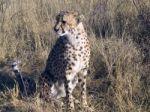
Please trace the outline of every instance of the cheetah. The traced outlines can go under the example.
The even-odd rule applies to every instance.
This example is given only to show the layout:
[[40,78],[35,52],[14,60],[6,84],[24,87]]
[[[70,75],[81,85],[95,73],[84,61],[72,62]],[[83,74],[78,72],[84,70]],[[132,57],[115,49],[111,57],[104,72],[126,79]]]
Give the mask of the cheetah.
[[68,111],[72,111],[74,110],[74,106],[73,97],[72,93],[77,84],[79,83],[81,92],[81,99],[82,105],[83,107],[87,107],[86,84],[86,78],[89,66],[90,54],[90,46],[87,34],[83,25],[82,20],[83,16],[78,13],[79,12],[71,11],[61,11],[56,17],[56,23],[54,27],[54,30],[58,36],[58,38],[50,53],[49,54],[44,72],[41,75],[41,80],[40,78],[41,85],[43,85],[42,89],[43,89],[41,94],[46,94],[43,88],[50,87],[47,91],[49,91],[51,95],[52,96],[59,99],[59,98],[64,97],[66,98],[66,106]]

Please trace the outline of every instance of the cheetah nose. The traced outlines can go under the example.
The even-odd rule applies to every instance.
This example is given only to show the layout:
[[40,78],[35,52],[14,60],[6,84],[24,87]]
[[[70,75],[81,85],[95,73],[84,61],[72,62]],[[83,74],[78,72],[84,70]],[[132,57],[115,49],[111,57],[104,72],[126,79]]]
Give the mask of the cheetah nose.
[[54,27],[54,31],[57,32],[58,32],[59,29],[55,28]]

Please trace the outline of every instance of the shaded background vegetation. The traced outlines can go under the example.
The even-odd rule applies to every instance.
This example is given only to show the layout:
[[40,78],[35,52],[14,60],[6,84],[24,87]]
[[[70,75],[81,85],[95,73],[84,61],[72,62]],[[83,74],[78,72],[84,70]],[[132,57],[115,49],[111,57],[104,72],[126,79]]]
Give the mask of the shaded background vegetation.
[[[37,80],[45,65],[48,54],[55,42],[57,38],[53,30],[53,28],[55,21],[55,15],[62,10],[75,10],[86,16],[83,22],[85,26],[89,36],[92,51],[91,55],[90,72],[88,79],[88,98],[89,102],[93,107],[95,112],[146,112],[150,111],[150,75],[149,77],[150,69],[150,0],[72,0],[0,0],[0,81],[1,85],[9,86],[8,82],[12,81],[13,84],[16,83],[12,80],[14,76],[7,65],[8,62],[14,60],[21,60],[22,64],[20,69],[36,79]],[[54,102],[50,102],[49,104],[45,103],[41,106],[38,105],[39,99],[35,98],[28,98],[31,100],[18,99],[16,89],[12,91],[10,90],[16,86],[11,86],[6,93],[1,92],[0,99],[0,110],[4,112],[15,111],[34,111],[38,112],[45,111],[43,112],[51,111],[53,112],[58,111],[60,112],[59,104],[53,105]],[[49,106],[45,106],[43,111],[43,105],[51,105]],[[3,81],[7,78],[6,82]]]

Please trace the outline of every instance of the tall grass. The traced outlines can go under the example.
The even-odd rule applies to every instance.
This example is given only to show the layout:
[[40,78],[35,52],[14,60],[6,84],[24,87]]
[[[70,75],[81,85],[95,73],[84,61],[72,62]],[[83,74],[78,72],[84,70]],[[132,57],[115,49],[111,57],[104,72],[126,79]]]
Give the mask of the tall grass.
[[[83,22],[90,39],[92,52],[91,56],[90,69],[91,72],[88,78],[88,98],[89,102],[93,107],[96,112],[148,112],[149,110],[150,86],[149,82],[150,78],[149,74],[150,52],[150,1],[148,0],[92,0],[88,1],[84,0],[0,0],[0,65],[9,61],[18,59],[22,61],[22,71],[24,71],[35,75],[36,79],[44,68],[47,57],[57,38],[53,30],[53,27],[55,23],[55,15],[62,10],[76,10],[85,16],[85,20]],[[30,110],[38,112],[45,111],[61,111],[61,107],[59,107],[59,102],[55,102],[46,103],[37,101],[40,99],[36,98],[29,98],[31,101],[27,101],[16,98],[8,107],[17,109],[17,107],[25,111]],[[4,110],[7,101],[1,104],[1,97],[0,99],[0,110]],[[4,66],[0,66],[0,75],[3,75],[5,71]]]

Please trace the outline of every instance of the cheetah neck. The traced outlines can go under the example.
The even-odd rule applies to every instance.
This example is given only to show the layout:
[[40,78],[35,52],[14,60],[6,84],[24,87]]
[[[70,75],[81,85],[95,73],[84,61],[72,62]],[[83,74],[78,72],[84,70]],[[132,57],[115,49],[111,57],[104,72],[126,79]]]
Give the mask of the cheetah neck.
[[73,28],[69,30],[62,34],[60,34],[62,35],[58,37],[64,40],[62,41],[65,43],[67,43],[74,47],[81,46],[83,42],[86,42],[87,41],[86,37],[87,39],[87,35],[85,31],[82,23],[79,23],[76,28]]
[[69,33],[67,30],[65,33],[59,34],[59,37],[63,37],[68,35]]
[[80,22],[77,26],[77,27],[73,29],[74,35],[78,36],[80,32],[80,34],[86,33],[85,32],[85,30],[83,24]]

